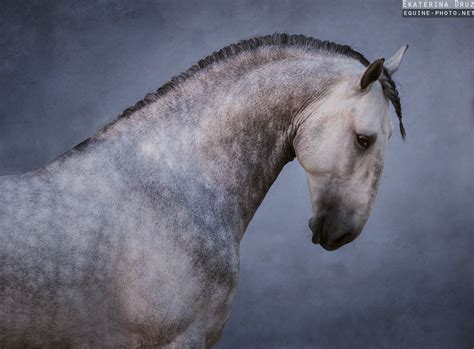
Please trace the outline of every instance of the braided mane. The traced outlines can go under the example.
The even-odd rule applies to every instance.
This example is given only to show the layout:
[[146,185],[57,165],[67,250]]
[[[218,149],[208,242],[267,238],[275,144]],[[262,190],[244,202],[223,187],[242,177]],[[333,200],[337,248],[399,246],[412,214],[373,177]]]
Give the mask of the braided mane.
[[[194,65],[186,71],[174,77],[154,92],[147,94],[143,100],[138,101],[135,105],[128,108],[119,115],[119,118],[128,117],[145,106],[156,101],[161,96],[172,90],[178,85],[182,83],[194,75],[198,72],[215,63],[237,55],[242,52],[251,50],[266,46],[308,47],[318,50],[324,50],[328,52],[344,55],[355,59],[362,63],[364,66],[368,66],[370,62],[360,53],[354,50],[349,45],[343,45],[328,41],[323,41],[302,35],[293,35],[274,33],[276,34],[257,37],[241,41],[223,48],[211,54]],[[380,80],[384,94],[394,107],[397,116],[399,120],[399,127],[403,140],[405,137],[405,131],[402,120],[401,101],[395,84],[387,70],[384,67],[384,73]]]

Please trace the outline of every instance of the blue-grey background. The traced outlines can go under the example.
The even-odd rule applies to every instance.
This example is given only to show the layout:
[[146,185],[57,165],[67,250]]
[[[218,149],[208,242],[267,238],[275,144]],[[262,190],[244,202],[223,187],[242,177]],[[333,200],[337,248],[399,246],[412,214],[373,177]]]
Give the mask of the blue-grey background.
[[296,161],[285,168],[257,213],[241,245],[241,277],[230,320],[217,348],[472,348],[474,344],[473,183],[473,19],[405,19],[401,17],[401,1],[278,0],[272,1],[43,1],[0,1],[0,174],[19,173],[42,166],[99,129],[123,110],[210,52],[241,39],[276,32],[300,33],[351,45],[371,59],[389,56],[403,44],[411,44],[406,58],[395,78],[399,82],[408,136],[406,144],[397,135],[392,138],[378,200],[364,232],[354,243],[332,253],[311,244],[307,221],[310,215],[310,201],[304,174]]

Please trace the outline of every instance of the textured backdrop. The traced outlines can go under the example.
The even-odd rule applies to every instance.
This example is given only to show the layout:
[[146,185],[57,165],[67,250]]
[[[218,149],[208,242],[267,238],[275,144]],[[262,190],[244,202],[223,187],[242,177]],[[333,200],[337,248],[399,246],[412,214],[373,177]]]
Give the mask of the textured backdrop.
[[404,144],[397,133],[391,140],[380,191],[374,210],[363,234],[353,243],[335,252],[328,252],[311,244],[307,221],[310,214],[310,200],[303,171],[295,161],[285,168],[257,213],[241,245],[241,277],[230,320],[217,348],[470,348],[474,345],[473,180],[473,19],[402,19],[400,0],[341,1],[337,0],[285,1],[189,1],[1,1],[0,13],[0,174],[19,173],[42,166],[99,129],[123,110],[210,52],[241,39],[276,32],[300,33],[351,45],[370,59],[389,56],[403,44],[411,44],[406,58],[395,78],[399,81],[408,137]]

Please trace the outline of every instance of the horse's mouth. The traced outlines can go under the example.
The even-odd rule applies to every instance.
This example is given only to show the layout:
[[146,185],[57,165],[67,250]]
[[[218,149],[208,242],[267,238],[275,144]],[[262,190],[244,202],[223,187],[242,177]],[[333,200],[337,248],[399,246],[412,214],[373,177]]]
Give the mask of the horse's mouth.
[[320,244],[324,249],[328,251],[332,251],[336,250],[345,245],[353,241],[357,235],[355,234],[350,233],[346,233],[335,241],[328,242],[327,240],[325,241],[321,241]]

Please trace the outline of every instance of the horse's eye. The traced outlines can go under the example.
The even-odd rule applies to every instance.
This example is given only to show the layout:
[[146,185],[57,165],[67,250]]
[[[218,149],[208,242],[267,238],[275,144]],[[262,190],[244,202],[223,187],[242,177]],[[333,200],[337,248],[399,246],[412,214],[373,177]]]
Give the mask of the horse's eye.
[[371,142],[370,138],[364,135],[360,134],[356,134],[356,139],[358,144],[365,149],[369,148],[371,144]]

